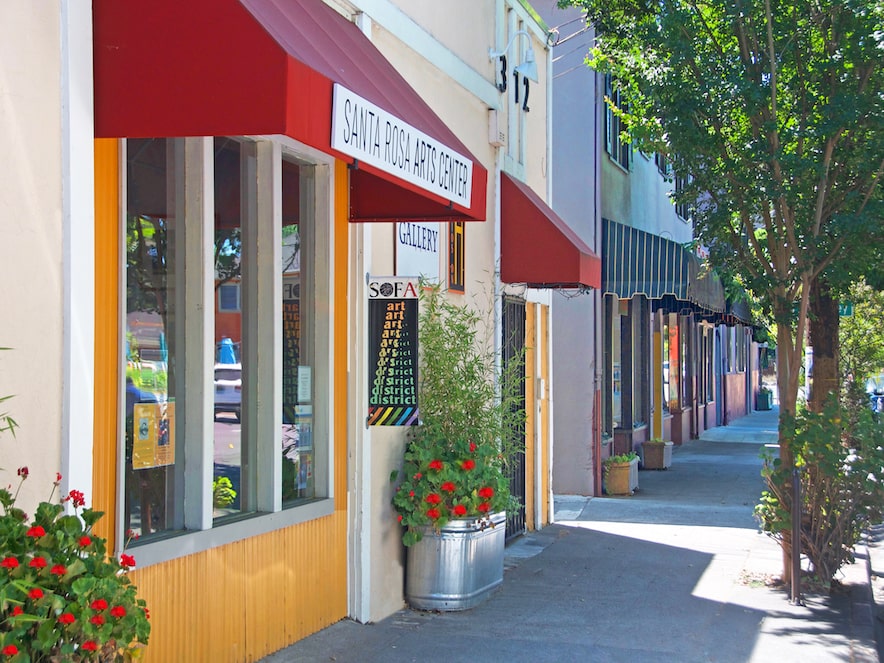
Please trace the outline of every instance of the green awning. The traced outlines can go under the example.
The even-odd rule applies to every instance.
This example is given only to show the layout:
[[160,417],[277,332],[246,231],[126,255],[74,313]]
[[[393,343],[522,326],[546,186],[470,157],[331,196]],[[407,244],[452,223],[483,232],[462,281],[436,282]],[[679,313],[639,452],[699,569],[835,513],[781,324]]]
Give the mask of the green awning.
[[639,293],[651,299],[661,299],[669,295],[681,302],[690,303],[702,311],[721,312],[725,311],[725,299],[722,284],[716,275],[702,266],[698,258],[682,245],[660,236],[603,218],[602,290],[606,294],[613,294],[622,299],[628,299]]

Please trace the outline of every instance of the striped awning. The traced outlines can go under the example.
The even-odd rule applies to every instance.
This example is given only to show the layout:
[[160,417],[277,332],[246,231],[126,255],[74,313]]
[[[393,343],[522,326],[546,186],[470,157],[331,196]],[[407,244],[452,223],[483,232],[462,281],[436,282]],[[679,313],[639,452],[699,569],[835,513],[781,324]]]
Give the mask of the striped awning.
[[651,299],[661,299],[669,295],[680,302],[689,303],[703,311],[720,312],[725,311],[725,299],[722,284],[716,275],[703,267],[697,257],[680,244],[657,235],[603,218],[602,290],[606,294],[613,294],[622,299],[628,299],[639,293]]

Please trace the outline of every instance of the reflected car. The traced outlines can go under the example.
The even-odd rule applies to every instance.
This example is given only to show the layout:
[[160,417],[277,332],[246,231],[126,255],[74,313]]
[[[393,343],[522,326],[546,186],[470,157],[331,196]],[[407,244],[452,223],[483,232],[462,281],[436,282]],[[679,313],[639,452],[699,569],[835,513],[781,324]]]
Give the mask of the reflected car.
[[214,402],[214,411],[216,416],[220,413],[232,413],[238,423],[241,418],[242,386],[242,369],[241,364],[216,364],[214,370],[214,387],[215,391]]

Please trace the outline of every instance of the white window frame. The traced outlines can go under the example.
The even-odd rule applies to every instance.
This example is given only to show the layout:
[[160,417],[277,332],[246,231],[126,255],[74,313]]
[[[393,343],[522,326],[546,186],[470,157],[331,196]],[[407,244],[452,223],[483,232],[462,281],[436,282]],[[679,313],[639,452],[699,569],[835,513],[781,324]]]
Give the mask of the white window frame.
[[[283,509],[281,495],[281,432],[282,410],[281,369],[282,274],[281,270],[282,156],[313,165],[315,175],[312,199],[315,240],[313,285],[318,301],[330,301],[334,285],[334,158],[283,136],[237,137],[252,149],[254,169],[248,182],[256,194],[251,213],[264,220],[253,225],[252,250],[262,255],[250,287],[263,294],[244,299],[255,307],[252,328],[243,332],[251,334],[256,396],[247,407],[253,408],[255,458],[259,480],[256,498],[257,511],[231,521],[213,522],[212,491],[214,416],[213,390],[214,344],[214,273],[212,242],[214,227],[213,137],[184,138],[172,144],[185,165],[178,177],[185,193],[176,213],[189,220],[183,248],[187,265],[203,264],[203,270],[189,269],[182,289],[188,302],[202,302],[203,316],[188,314],[185,320],[187,338],[194,339],[194,351],[186,353],[185,386],[188,413],[201,412],[179,423],[185,433],[177,452],[185,455],[183,497],[184,506],[183,529],[170,530],[165,538],[138,543],[127,550],[137,556],[139,567],[160,563],[333,514],[334,508],[333,384],[333,312],[316,309],[312,328],[315,340],[313,357],[326,363],[314,367],[314,471],[316,494],[321,497]],[[125,453],[118,459],[117,504],[125,505]],[[117,553],[122,552],[126,541],[124,508],[116,510]],[[125,302],[120,303],[120,342],[125,342]],[[126,159],[121,159],[122,202],[126,200]],[[124,382],[125,364],[120,362],[120,404],[125,403]],[[118,439],[121,446],[125,437],[125,417],[121,417]],[[125,228],[125,203],[121,204],[121,224]],[[120,241],[121,256],[125,256],[125,232]],[[125,260],[121,260],[121,284],[125,278]],[[273,405],[257,410],[259,400]]]

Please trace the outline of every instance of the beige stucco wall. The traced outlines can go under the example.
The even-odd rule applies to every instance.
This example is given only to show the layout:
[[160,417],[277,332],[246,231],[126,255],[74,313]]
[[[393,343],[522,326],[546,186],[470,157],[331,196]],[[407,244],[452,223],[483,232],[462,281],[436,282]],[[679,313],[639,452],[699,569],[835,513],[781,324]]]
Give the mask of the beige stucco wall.
[[63,393],[62,352],[63,309],[61,126],[59,7],[57,2],[3,2],[0,16],[0,152],[3,156],[3,175],[0,179],[0,297],[1,306],[0,345],[14,349],[0,353],[0,396],[15,394],[15,398],[0,405],[0,412],[9,412],[21,425],[16,438],[0,435],[0,484],[15,483],[16,468],[27,464],[32,476],[22,489],[23,504],[47,498],[56,473],[59,469]]

